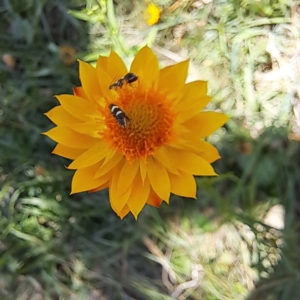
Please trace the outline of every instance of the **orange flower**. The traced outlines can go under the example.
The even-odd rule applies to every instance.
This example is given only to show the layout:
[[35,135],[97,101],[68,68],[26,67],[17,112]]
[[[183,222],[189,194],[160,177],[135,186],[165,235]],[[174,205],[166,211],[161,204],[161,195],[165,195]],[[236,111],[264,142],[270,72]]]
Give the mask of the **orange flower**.
[[76,61],[76,50],[74,48],[67,46],[62,46],[60,47],[59,48],[59,55],[60,59],[64,62],[65,65],[70,65]]
[[2,56],[2,60],[5,64],[7,66],[12,69],[15,67],[16,63],[16,62],[13,56],[12,55],[5,53],[7,54],[3,54]]
[[215,147],[203,140],[227,121],[228,117],[223,114],[215,112],[201,111],[211,99],[207,94],[207,83],[203,81],[196,81],[186,84],[188,60],[159,70],[158,61],[151,49],[146,46],[138,52],[131,66],[129,75],[123,62],[113,50],[109,57],[99,57],[96,68],[79,60],[79,69],[82,86],[74,89],[74,95],[63,95],[57,96],[60,106],[55,107],[46,114],[57,126],[44,134],[58,143],[52,153],[74,160],[67,168],[76,170],[72,182],[72,193],[87,191],[93,192],[108,188],[111,207],[121,219],[130,212],[137,218],[146,203],[158,208],[163,200],[168,203],[171,193],[185,197],[196,198],[196,183],[193,175],[202,176],[212,176],[217,175],[210,164],[221,157]]

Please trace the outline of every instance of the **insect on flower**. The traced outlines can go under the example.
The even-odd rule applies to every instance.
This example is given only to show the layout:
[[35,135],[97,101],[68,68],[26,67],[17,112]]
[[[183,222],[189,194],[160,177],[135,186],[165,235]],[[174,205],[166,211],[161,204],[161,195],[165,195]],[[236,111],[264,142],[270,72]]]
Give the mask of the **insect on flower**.
[[112,115],[116,120],[122,128],[126,128],[126,123],[130,121],[129,117],[116,105],[114,104],[110,104],[109,107],[110,111]]
[[114,83],[109,86],[109,89],[118,88],[116,87],[122,88],[122,87],[124,84],[125,81],[128,85],[129,84],[135,82],[138,78],[135,74],[130,72],[131,73],[128,73],[123,77],[118,80]]

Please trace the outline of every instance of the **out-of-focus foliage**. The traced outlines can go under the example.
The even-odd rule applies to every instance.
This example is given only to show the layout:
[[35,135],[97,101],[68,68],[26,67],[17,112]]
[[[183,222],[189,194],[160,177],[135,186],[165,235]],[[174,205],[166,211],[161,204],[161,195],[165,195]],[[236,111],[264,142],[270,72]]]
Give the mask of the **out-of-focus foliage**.
[[[148,1],[78,0],[67,1],[51,0],[4,0],[0,5],[0,242],[0,299],[10,300],[33,299],[243,299],[300,299],[299,268],[299,189],[300,175],[299,139],[300,133],[299,66],[299,1],[235,1],[158,0],[154,2],[162,11],[159,24],[149,27],[145,13]],[[50,154],[55,144],[40,134],[52,126],[43,113],[56,105],[55,94],[68,93],[79,83],[76,57],[92,62],[113,48],[129,62],[135,51],[146,43],[152,46],[164,66],[190,57],[192,65],[189,71],[189,80],[202,79],[208,81],[214,99],[209,109],[220,109],[232,117],[230,122],[209,139],[220,151],[223,158],[214,165],[221,176],[214,178],[198,178],[198,201],[172,197],[170,206],[164,205],[158,210],[146,209],[137,222],[129,218],[121,221],[111,212],[106,193],[69,195],[72,172],[62,167],[67,161]]]

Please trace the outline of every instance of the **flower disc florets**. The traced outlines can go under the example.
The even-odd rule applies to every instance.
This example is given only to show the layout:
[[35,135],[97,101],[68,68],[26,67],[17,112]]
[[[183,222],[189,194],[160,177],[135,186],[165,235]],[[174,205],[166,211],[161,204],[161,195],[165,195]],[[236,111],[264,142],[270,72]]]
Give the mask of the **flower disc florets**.
[[123,89],[119,89],[119,96],[114,103],[125,113],[128,118],[125,128],[121,127],[107,108],[105,114],[106,119],[105,123],[107,128],[103,133],[103,138],[114,148],[125,156],[127,160],[132,160],[140,158],[146,158],[154,153],[156,149],[170,142],[173,132],[173,125],[175,114],[172,110],[172,106],[166,99],[166,95],[155,90],[146,91],[138,87],[134,87],[127,85]]

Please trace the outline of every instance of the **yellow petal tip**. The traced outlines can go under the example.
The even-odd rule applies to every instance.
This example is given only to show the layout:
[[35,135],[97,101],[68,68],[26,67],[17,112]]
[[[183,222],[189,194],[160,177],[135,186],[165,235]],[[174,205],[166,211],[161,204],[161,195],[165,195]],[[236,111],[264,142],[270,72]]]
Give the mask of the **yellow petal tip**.
[[140,214],[136,213],[135,213],[131,211],[131,212],[134,217],[136,222],[138,219],[138,215]]

